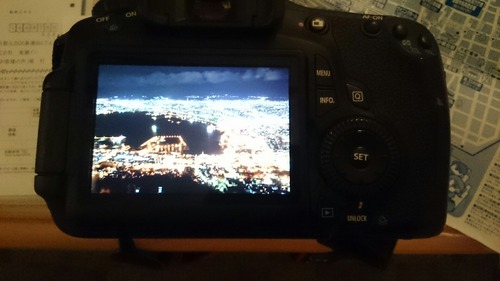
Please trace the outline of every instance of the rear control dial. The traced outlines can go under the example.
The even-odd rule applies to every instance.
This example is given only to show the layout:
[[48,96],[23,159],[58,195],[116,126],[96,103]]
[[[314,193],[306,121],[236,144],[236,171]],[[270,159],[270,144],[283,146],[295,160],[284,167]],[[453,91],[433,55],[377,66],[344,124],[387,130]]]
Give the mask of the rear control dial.
[[361,117],[353,117],[337,124],[329,130],[324,138],[320,151],[320,165],[326,182],[334,188],[338,188],[346,192],[353,194],[363,195],[383,189],[384,187],[392,185],[396,177],[399,164],[399,151],[394,137],[381,125],[377,122],[367,118]]

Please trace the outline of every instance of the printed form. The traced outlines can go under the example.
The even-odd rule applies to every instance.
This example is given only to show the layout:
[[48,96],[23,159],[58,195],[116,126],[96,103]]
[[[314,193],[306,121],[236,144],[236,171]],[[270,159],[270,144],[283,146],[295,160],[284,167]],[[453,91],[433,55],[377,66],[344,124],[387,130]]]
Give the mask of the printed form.
[[[439,44],[446,72],[451,115],[452,153],[448,199],[448,224],[500,253],[500,27],[500,0],[425,0],[415,1],[393,0],[291,0],[301,5],[310,7],[359,13],[393,15],[419,21],[433,33]],[[94,0],[2,0],[0,4],[0,196],[33,195],[34,166],[38,123],[43,79],[51,69],[52,42],[80,19],[90,16]]]
[[34,193],[34,172],[38,123],[43,79],[51,71],[52,63],[51,59],[53,42],[60,35],[66,32],[76,21],[91,16],[92,0],[25,0],[21,1],[11,0],[1,0],[0,5],[0,195],[28,195]]

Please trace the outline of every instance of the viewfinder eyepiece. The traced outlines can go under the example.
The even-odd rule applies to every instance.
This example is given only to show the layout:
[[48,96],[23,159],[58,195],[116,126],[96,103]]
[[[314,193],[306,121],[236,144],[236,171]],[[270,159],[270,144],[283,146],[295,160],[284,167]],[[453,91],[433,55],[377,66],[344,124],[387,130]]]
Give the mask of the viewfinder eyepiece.
[[284,11],[284,0],[247,0],[243,1],[223,0],[176,0],[172,1],[146,0],[138,0],[137,12],[139,16],[146,20],[160,25],[186,27],[207,28],[264,28],[275,27],[282,20]]
[[193,16],[197,19],[205,21],[222,21],[227,20],[231,15],[232,7],[232,1],[228,0],[193,0],[192,3],[192,8],[191,12]]

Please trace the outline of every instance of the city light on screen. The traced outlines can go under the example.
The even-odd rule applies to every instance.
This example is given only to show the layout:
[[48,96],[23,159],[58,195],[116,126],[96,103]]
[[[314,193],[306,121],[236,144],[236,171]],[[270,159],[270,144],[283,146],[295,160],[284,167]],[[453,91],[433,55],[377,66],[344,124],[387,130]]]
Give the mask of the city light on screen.
[[222,194],[287,195],[290,191],[289,69],[284,67],[225,67],[203,66],[100,65],[99,69],[96,108],[92,176],[92,193],[163,194],[178,194],[207,193]]

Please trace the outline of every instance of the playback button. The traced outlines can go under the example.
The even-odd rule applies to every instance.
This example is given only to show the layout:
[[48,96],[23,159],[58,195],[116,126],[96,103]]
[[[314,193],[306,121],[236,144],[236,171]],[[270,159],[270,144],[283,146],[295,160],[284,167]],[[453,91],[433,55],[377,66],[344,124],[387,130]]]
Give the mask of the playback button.
[[334,218],[334,209],[331,207],[323,207],[325,208],[321,208],[321,216],[323,219],[327,219]]

